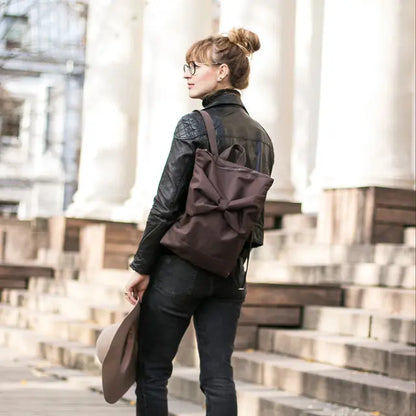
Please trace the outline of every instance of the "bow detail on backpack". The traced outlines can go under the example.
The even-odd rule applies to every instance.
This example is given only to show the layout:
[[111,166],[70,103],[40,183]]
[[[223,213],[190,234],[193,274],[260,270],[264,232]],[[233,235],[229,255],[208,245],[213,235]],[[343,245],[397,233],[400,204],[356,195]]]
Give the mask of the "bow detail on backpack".
[[[224,219],[231,228],[238,234],[246,234],[252,226],[258,215],[258,207],[261,202],[257,194],[240,195],[241,186],[244,186],[244,176],[240,176],[239,181],[235,182],[234,187],[230,182],[227,187],[221,186],[221,164],[226,174],[227,172],[227,161],[219,158],[215,160],[209,153],[202,151],[198,154],[198,150],[195,162],[200,168],[194,172],[189,190],[186,208],[186,214],[190,216],[204,215],[213,211],[217,211],[223,215]],[[217,175],[212,175],[213,168],[217,171]],[[242,170],[247,169],[242,166]]]
[[[246,234],[252,226],[253,220],[257,220],[259,200],[255,195],[246,196],[236,199],[234,196],[224,197],[220,192],[217,185],[216,187],[205,174],[200,177],[192,177],[193,195],[197,195],[197,198],[188,198],[186,209],[186,214],[190,216],[204,215],[216,210],[223,215],[226,222],[237,234]],[[203,173],[201,170],[199,173]]]

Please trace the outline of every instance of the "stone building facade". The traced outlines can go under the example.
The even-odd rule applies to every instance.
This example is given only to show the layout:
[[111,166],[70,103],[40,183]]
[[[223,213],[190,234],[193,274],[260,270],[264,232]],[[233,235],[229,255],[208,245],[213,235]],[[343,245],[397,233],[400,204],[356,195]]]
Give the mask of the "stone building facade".
[[57,0],[48,2],[25,0],[11,0],[0,5],[0,86],[2,94],[0,100],[0,210],[3,214],[16,215],[21,218],[45,217],[61,214],[69,204],[77,187],[81,125],[81,110],[85,51],[86,3],[72,0]]
[[183,114],[201,106],[188,98],[181,71],[185,51],[193,41],[217,31],[224,32],[233,27],[243,26],[258,33],[263,47],[253,56],[250,86],[242,95],[250,114],[268,129],[276,149],[275,184],[268,195],[271,200],[301,201],[305,212],[317,212],[320,193],[326,188],[375,185],[411,189],[415,183],[413,154],[415,147],[414,124],[414,1],[362,0],[343,1],[273,0],[247,1],[178,0],[120,1],[90,1],[87,58],[88,67],[85,80],[83,138],[78,192],[68,211],[70,215],[89,216],[143,222],[151,205],[176,123]]
[[182,68],[185,52],[191,43],[214,32],[225,32],[234,27],[242,26],[255,31],[259,36],[263,47],[253,55],[250,87],[241,94],[248,110],[269,132],[276,149],[275,182],[269,194],[269,200],[301,202],[305,213],[317,213],[322,189],[373,186],[414,189],[415,182],[414,53],[415,1],[367,0],[256,0],[242,0],[89,0],[86,64],[82,111],[82,139],[77,193],[66,211],[67,216],[98,218],[143,223],[150,209],[176,124],[182,115],[201,106],[200,102],[189,100],[182,76]]

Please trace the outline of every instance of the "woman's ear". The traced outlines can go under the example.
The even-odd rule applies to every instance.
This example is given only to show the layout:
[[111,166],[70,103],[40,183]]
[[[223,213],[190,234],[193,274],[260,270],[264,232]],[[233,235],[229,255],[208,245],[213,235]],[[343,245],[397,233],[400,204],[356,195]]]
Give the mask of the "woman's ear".
[[223,81],[229,74],[229,69],[228,65],[223,63],[223,64],[220,65],[218,71],[218,81]]

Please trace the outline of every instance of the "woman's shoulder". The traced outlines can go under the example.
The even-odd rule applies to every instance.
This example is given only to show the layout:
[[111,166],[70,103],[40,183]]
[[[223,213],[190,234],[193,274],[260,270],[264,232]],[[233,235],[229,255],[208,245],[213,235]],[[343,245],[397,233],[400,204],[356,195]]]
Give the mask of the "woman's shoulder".
[[265,128],[264,128],[262,124],[247,114],[246,117],[252,129],[256,132],[255,137],[257,138],[261,138],[262,141],[267,144],[271,144],[271,140],[269,135]]
[[178,122],[175,131],[175,138],[186,140],[191,140],[197,137],[199,137],[205,134],[204,124],[201,115],[196,111],[183,115]]

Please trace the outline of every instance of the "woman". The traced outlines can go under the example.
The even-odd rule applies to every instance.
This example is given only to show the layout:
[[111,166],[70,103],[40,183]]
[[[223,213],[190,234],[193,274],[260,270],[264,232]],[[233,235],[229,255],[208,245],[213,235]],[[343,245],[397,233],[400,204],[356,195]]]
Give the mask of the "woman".
[[[193,317],[197,337],[200,360],[200,386],[206,397],[207,416],[230,416],[237,415],[236,395],[231,366],[231,358],[240,310],[245,297],[245,274],[243,265],[250,249],[263,244],[263,215],[255,226],[251,243],[243,250],[234,270],[227,279],[203,270],[180,258],[162,246],[160,241],[165,233],[184,211],[189,183],[192,175],[196,148],[209,148],[205,126],[200,115],[195,112],[183,116],[176,128],[171,148],[138,250],[131,265],[132,276],[126,287],[126,297],[133,305],[141,298],[141,312],[139,326],[139,356],[137,374],[137,412],[142,416],[167,416],[167,383],[172,371],[172,363],[183,335]],[[243,144],[247,153],[247,166],[254,169],[260,156],[260,171],[267,174],[271,173],[274,158],[272,144],[265,130],[249,116],[241,101],[239,90],[247,87],[250,69],[249,57],[261,47],[257,34],[244,29],[233,29],[226,35],[212,36],[194,43],[187,52],[184,75],[191,98],[202,99],[203,106],[213,119],[216,131],[219,152],[235,143]]]

